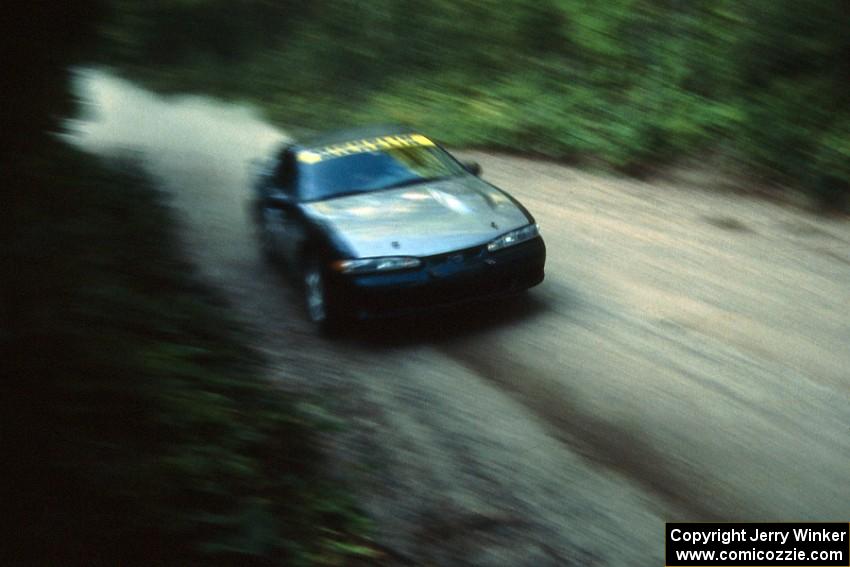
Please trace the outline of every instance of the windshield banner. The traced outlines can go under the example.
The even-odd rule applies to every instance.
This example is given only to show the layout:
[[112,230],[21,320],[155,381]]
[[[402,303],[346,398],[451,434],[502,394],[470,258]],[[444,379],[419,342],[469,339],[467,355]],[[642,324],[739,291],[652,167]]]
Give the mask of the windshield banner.
[[421,146],[432,146],[436,145],[428,138],[420,134],[404,134],[378,137],[351,141],[339,144],[299,151],[297,155],[299,161],[309,164],[315,163],[325,160],[360,153],[390,150],[394,149]]

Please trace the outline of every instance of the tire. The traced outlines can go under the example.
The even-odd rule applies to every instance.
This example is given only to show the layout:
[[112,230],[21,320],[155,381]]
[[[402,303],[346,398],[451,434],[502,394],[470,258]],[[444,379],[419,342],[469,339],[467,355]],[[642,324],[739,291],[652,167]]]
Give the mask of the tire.
[[308,255],[303,262],[302,275],[302,286],[304,303],[308,319],[317,329],[321,333],[327,335],[334,335],[340,327],[326,284],[326,277],[318,256]]

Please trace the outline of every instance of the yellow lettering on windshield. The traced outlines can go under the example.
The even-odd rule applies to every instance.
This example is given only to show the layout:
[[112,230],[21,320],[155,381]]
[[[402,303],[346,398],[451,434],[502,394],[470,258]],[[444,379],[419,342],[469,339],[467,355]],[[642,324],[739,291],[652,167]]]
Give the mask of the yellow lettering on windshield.
[[322,157],[318,154],[314,152],[310,151],[299,151],[298,154],[298,160],[305,163],[310,164],[316,163],[321,161]]
[[416,143],[416,145],[427,146],[434,146],[435,144],[431,140],[424,136],[419,134],[412,134],[410,137],[412,141]]
[[435,146],[435,143],[428,138],[420,134],[405,134],[401,135],[386,136],[350,141],[340,144],[336,144],[312,149],[299,151],[297,155],[298,160],[307,164],[314,164],[324,160],[360,153],[364,153],[397,148],[420,146],[424,147]]

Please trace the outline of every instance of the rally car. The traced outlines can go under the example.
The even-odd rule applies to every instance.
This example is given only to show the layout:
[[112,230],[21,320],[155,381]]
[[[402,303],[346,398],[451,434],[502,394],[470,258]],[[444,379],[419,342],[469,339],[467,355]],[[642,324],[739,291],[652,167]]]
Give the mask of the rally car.
[[264,253],[298,275],[309,319],[324,330],[336,329],[342,321],[398,315],[518,293],[543,281],[546,250],[534,218],[514,197],[481,179],[477,163],[459,161],[429,137],[403,126],[387,126],[335,132],[280,148],[256,172],[250,206]]

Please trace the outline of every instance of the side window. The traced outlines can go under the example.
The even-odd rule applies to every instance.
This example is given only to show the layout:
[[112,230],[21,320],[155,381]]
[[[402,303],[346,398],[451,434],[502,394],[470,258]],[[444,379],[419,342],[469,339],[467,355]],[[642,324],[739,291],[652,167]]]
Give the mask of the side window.
[[273,175],[274,186],[282,190],[287,193],[292,193],[294,188],[295,170],[295,161],[293,152],[287,148],[280,156]]

